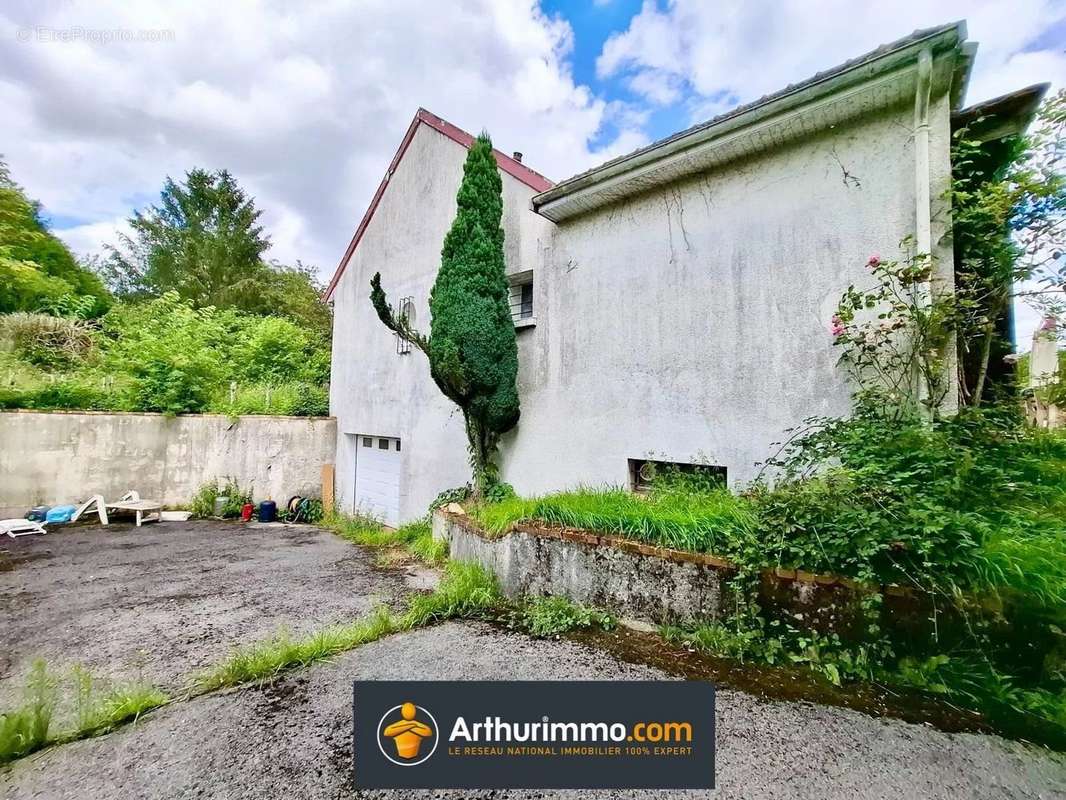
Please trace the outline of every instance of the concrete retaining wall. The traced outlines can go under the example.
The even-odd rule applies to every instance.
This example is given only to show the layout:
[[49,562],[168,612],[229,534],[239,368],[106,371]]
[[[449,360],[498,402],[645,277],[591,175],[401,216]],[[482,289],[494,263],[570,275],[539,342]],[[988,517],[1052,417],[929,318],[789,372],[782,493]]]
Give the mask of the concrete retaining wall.
[[[662,624],[712,621],[729,615],[732,605],[728,583],[737,571],[734,565],[716,556],[662,548],[593,532],[519,524],[508,534],[498,537],[486,536],[467,516],[437,511],[433,519],[434,537],[448,541],[452,559],[475,561],[496,575],[506,596],[512,597],[558,595],[584,605],[607,609],[625,617]],[[865,587],[845,577],[814,574],[792,569],[768,569],[763,572],[758,591],[760,606],[778,619],[860,640],[868,623],[858,601],[874,588],[884,593],[880,621],[901,636],[928,638],[931,610],[923,599],[897,586]],[[946,624],[941,611],[941,627]]]
[[33,505],[77,501],[97,492],[110,499],[134,488],[143,496],[171,505],[186,504],[201,484],[217,477],[234,476],[242,486],[251,486],[255,500],[271,498],[281,503],[294,494],[321,494],[321,466],[334,463],[336,424],[333,418],[305,418],[262,416],[185,415],[174,417],[142,413],[56,412],[0,411],[0,515],[21,515]]
[[723,586],[730,573],[724,562],[693,554],[679,554],[670,559],[654,553],[660,549],[624,540],[614,540],[604,546],[604,537],[579,532],[548,529],[533,530],[523,526],[499,538],[488,538],[463,517],[437,512],[433,520],[434,537],[449,541],[451,559],[475,561],[496,575],[505,594],[510,597],[559,595],[586,606],[610,609],[629,617],[658,623],[717,619],[722,605]]

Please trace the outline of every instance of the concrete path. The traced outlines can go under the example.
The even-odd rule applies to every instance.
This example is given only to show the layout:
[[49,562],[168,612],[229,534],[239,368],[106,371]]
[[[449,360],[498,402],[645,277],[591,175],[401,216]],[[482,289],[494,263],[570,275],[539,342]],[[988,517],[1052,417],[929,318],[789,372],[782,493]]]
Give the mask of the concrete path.
[[[129,798],[352,798],[360,795],[350,788],[351,681],[357,678],[482,679],[669,679],[657,670],[620,663],[598,651],[566,642],[541,642],[476,623],[451,623],[375,642],[335,660],[286,677],[269,688],[240,690],[198,699],[156,712],[135,726],[98,739],[74,743],[17,762],[0,777],[0,795],[11,800],[38,798],[61,800],[90,797]],[[705,796],[724,798],[1040,798],[1066,797],[1066,764],[1061,757],[989,736],[945,734],[926,727],[874,719],[856,712],[801,703],[765,703],[743,693],[721,691],[718,709],[718,790],[713,793],[611,792],[367,792],[377,798],[494,797],[638,797]]]

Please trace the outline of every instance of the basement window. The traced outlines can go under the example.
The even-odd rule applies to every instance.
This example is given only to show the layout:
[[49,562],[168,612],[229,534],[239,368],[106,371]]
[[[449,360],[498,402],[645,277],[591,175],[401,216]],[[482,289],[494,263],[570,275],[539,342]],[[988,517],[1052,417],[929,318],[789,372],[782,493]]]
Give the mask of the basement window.
[[727,484],[727,470],[724,466],[704,464],[640,459],[628,459],[630,486],[633,491],[640,493],[647,493],[657,479],[668,479],[675,477],[696,489],[726,488]]
[[516,328],[533,327],[536,323],[534,300],[534,293],[533,274],[532,269],[508,276],[509,286],[509,304],[512,318]]

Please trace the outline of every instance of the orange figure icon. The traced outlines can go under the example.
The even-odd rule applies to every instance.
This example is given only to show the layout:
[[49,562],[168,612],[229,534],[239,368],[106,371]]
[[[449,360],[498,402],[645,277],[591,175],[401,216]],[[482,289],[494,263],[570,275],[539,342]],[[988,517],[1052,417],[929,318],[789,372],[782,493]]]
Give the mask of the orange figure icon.
[[400,758],[410,759],[417,757],[424,738],[432,736],[433,732],[432,728],[425,724],[416,720],[416,707],[413,703],[407,702],[401,706],[402,720],[388,725],[383,732],[384,737],[393,738]]

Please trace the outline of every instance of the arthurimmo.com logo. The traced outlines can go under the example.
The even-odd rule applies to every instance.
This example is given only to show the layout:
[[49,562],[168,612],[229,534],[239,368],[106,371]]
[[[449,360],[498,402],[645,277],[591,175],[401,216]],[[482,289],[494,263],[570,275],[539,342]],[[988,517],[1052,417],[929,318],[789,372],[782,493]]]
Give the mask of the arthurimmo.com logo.
[[439,738],[438,726],[432,714],[426,709],[411,702],[405,702],[389,709],[382,717],[378,725],[378,745],[382,753],[390,762],[403,766],[415,766],[428,760],[436,750]]

